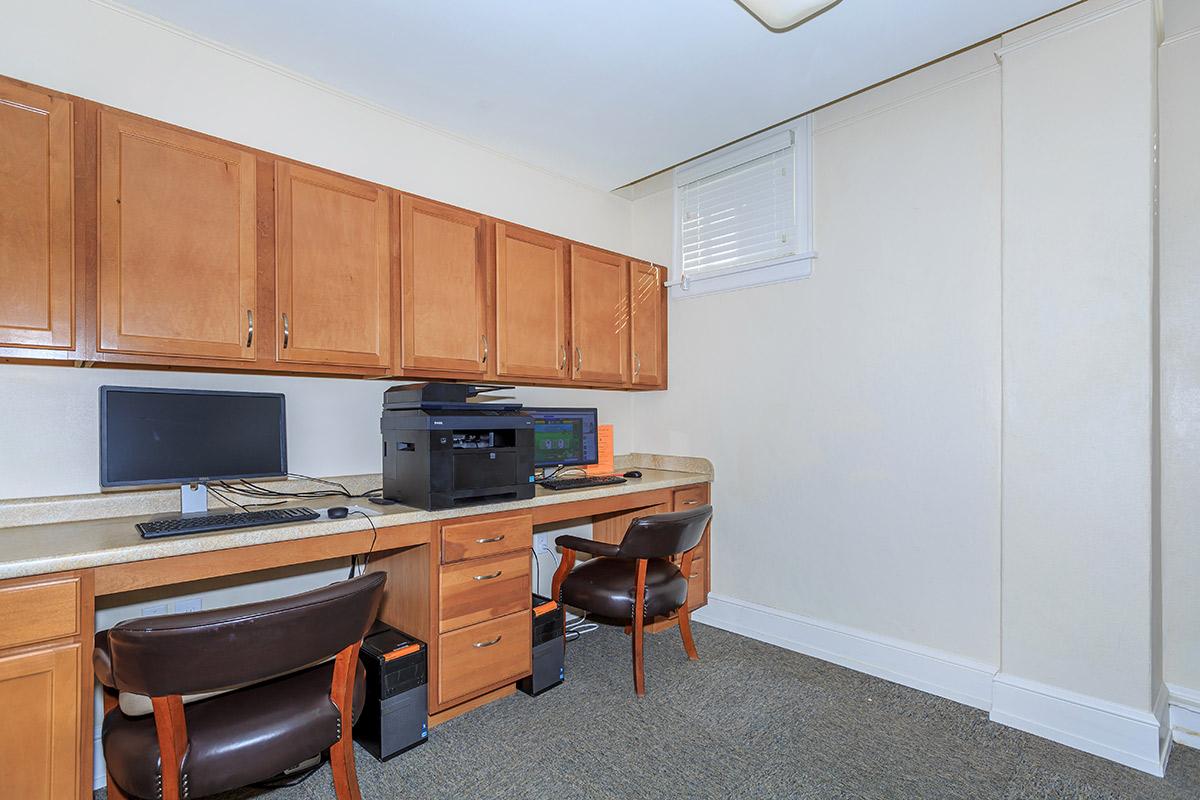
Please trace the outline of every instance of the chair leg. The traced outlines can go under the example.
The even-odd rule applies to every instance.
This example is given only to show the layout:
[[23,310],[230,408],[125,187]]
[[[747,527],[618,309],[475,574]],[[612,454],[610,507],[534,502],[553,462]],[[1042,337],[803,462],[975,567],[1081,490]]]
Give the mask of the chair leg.
[[352,708],[355,677],[360,641],[339,652],[335,662],[330,697],[341,714],[340,737],[330,748],[331,766],[337,800],[362,800],[355,766],[352,730]]
[[335,743],[330,750],[331,767],[333,773],[335,793],[337,800],[362,800],[355,765],[352,734],[344,733],[342,739]]
[[[108,800],[131,800],[117,784],[113,779],[111,774],[107,769],[106,763],[106,782],[107,796]],[[105,715],[118,706],[118,695],[115,691],[105,688],[102,693],[103,701],[103,710]]]
[[[690,627],[690,619],[689,598],[685,592],[684,600],[677,612],[678,625],[685,650],[690,660],[698,660],[699,656],[696,650]],[[681,573],[686,578],[690,577],[694,550],[690,550],[683,554],[681,566]]]
[[635,691],[638,696],[645,696],[643,647],[644,641],[645,584],[648,561],[640,558],[637,563],[637,568],[634,601],[634,610],[632,624],[632,645]]
[[690,626],[690,613],[686,604],[678,610],[678,625],[685,651],[691,660],[700,660],[694,642]]

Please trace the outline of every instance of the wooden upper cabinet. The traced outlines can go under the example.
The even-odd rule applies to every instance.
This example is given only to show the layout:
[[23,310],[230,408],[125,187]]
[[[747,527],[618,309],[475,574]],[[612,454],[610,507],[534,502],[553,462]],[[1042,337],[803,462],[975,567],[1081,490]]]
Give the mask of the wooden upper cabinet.
[[566,265],[566,245],[564,241],[549,235],[497,222],[495,226],[496,270],[496,372],[500,377],[566,379],[568,372]]
[[100,110],[99,165],[98,351],[250,361],[255,357],[254,327],[270,323],[256,317],[256,238],[255,156],[241,149],[107,109]]
[[276,194],[276,358],[281,362],[382,368],[389,365],[391,333],[389,207],[389,193],[379,187],[299,165],[277,162],[275,170]]
[[574,244],[571,249],[570,278],[571,282],[572,376],[577,382],[623,384],[628,383],[629,343],[629,276],[625,258]]
[[630,310],[631,314],[630,335],[630,372],[633,385],[640,387],[663,387],[666,383],[666,292],[660,270],[654,266],[643,262],[629,261]]
[[70,99],[0,79],[0,346],[70,349],[74,346],[72,107]]
[[401,369],[418,370],[424,369],[484,375],[494,348],[487,337],[487,261],[484,246],[484,217],[468,211],[405,195],[401,200],[401,290],[402,348]]

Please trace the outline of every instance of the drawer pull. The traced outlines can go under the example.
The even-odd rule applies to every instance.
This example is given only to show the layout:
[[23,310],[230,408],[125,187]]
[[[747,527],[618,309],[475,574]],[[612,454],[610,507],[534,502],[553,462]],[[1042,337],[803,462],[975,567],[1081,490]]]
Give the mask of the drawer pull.
[[483,544],[494,543],[502,541],[507,537],[503,534],[501,535],[488,538],[481,538],[474,540],[479,544]]
[[484,648],[492,646],[500,642],[503,637],[503,634],[496,636],[493,640],[472,643],[474,648]]
[[694,505],[699,503],[699,500],[695,499],[691,499],[689,500],[685,500],[682,505]]
[[484,575],[473,576],[474,581],[481,581],[490,580],[498,577],[503,574],[501,569],[496,572]]

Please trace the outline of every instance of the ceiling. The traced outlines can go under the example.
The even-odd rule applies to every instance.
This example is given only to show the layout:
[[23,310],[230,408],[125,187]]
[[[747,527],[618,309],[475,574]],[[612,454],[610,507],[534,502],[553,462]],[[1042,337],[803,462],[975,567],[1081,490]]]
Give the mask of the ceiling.
[[611,190],[1065,6],[1068,0],[845,0],[787,33],[771,33],[734,0],[340,0],[122,0],[123,4],[205,37],[389,108],[409,118],[597,188]]

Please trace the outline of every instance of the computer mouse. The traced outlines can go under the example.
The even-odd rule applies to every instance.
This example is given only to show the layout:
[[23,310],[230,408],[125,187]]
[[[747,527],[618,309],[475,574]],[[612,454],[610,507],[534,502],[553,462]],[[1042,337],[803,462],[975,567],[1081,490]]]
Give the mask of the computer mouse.
[[347,517],[349,512],[348,507],[331,507],[327,509],[327,515],[329,519],[342,519]]
[[642,478],[642,473],[637,470],[631,470],[623,473],[623,477],[628,478]]

